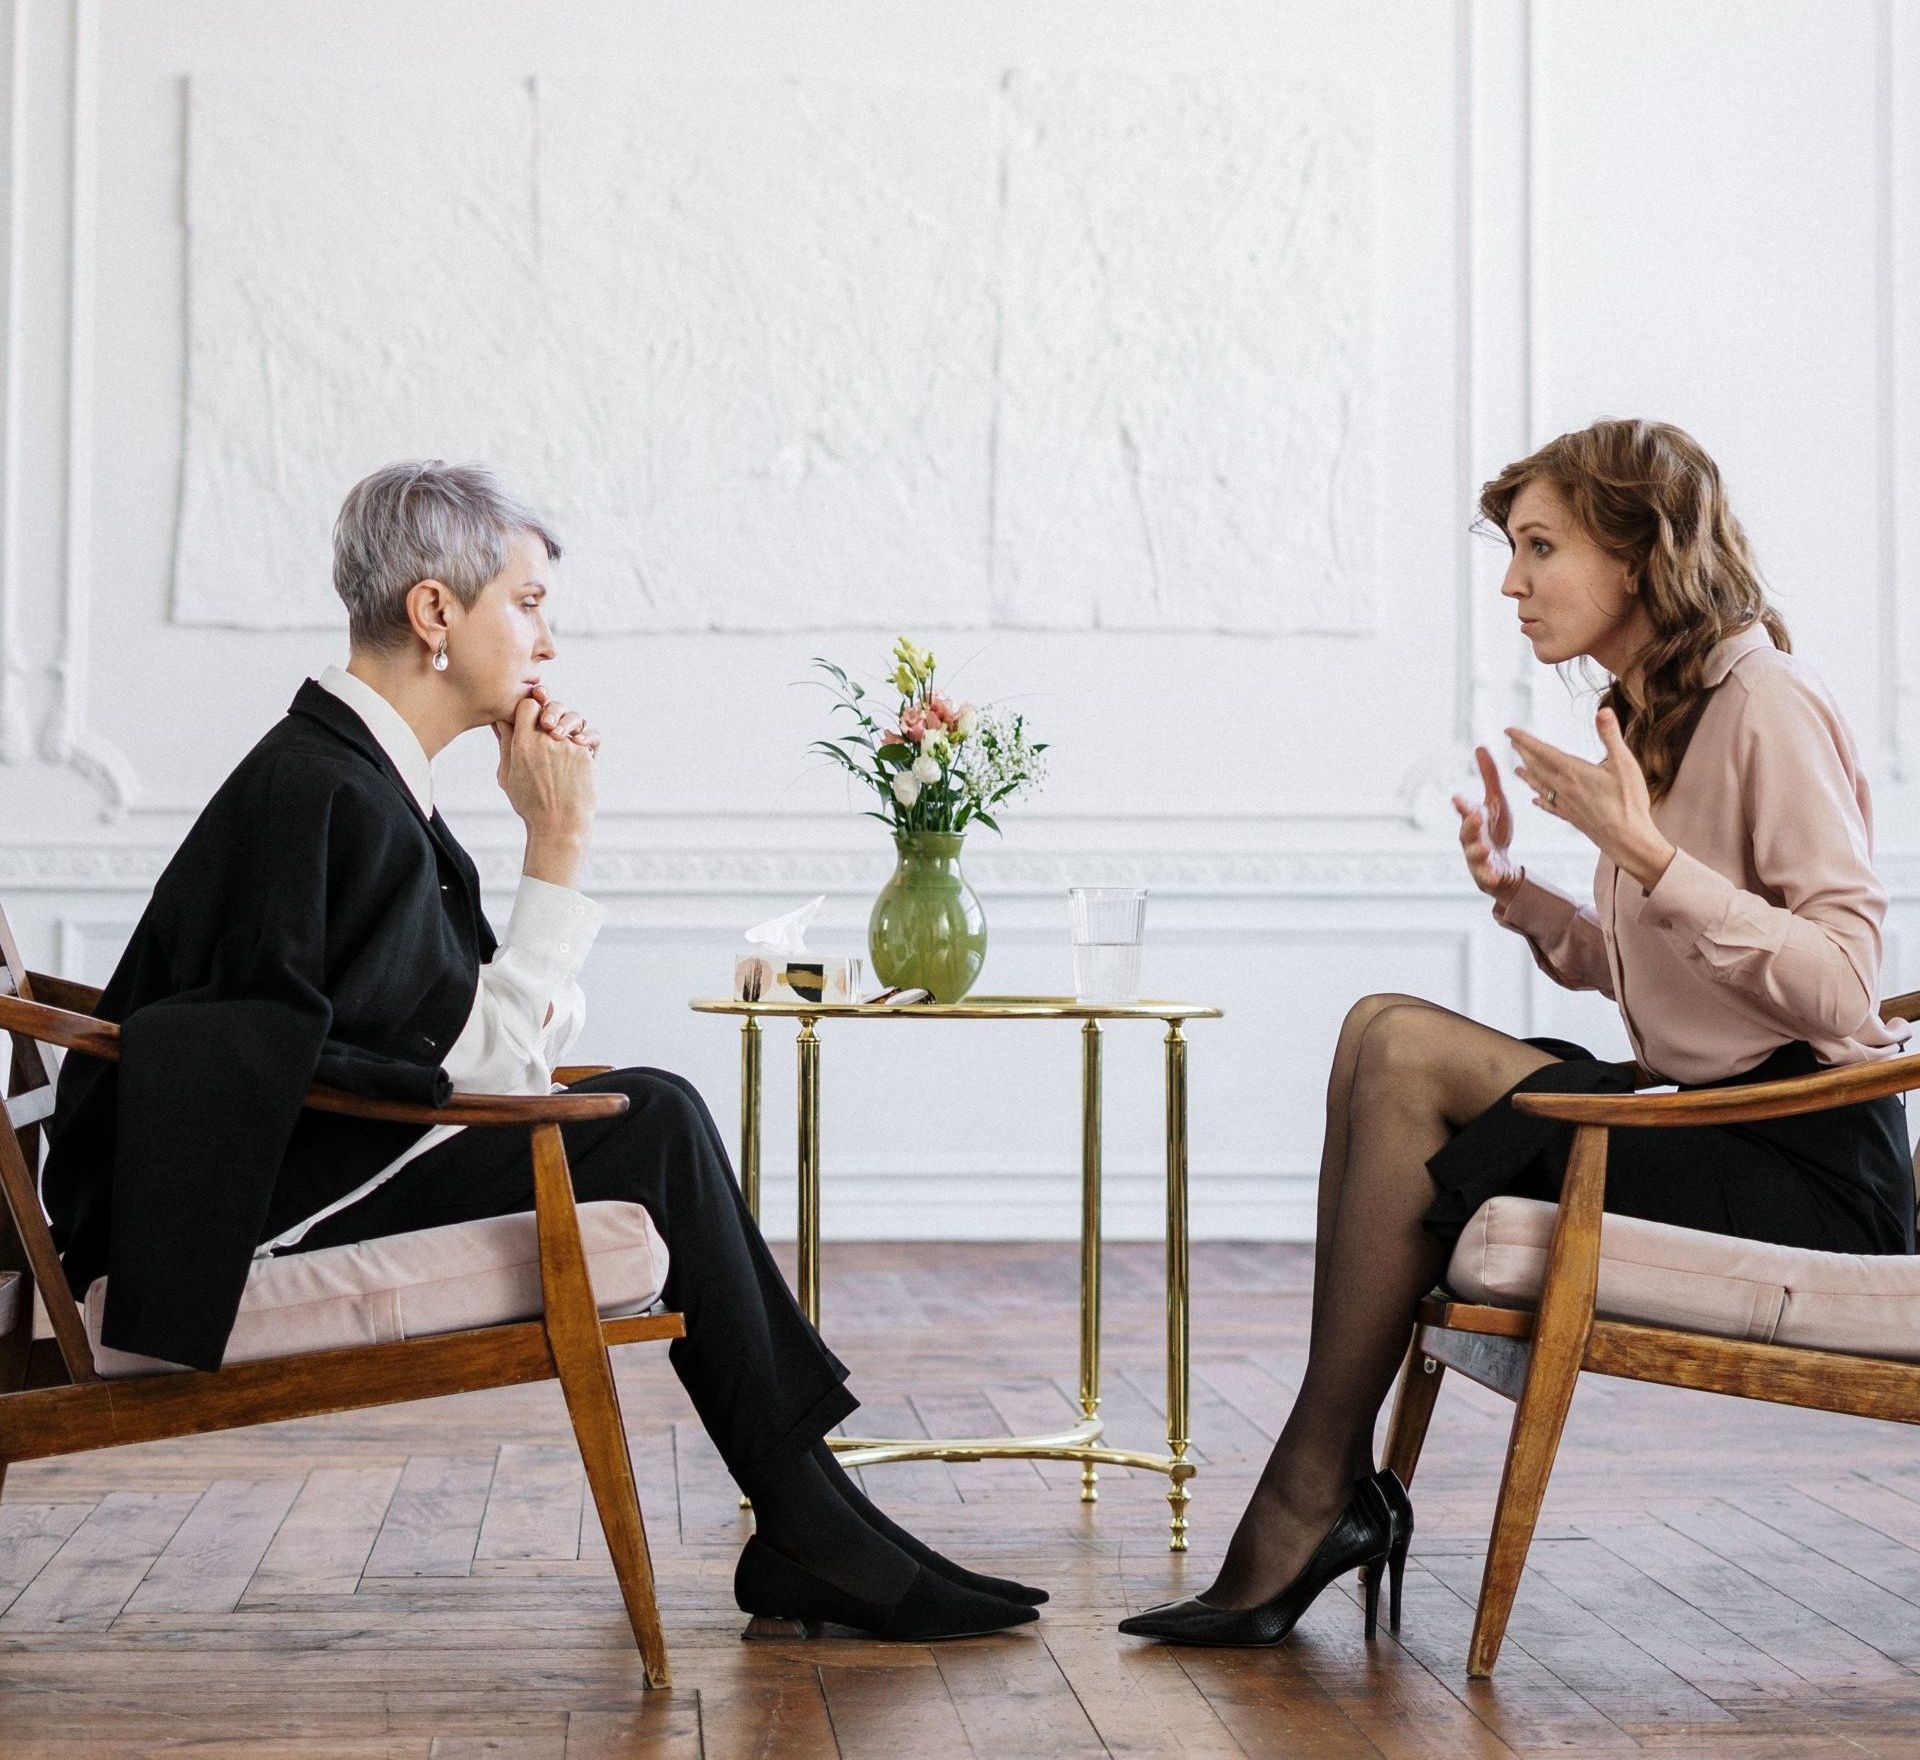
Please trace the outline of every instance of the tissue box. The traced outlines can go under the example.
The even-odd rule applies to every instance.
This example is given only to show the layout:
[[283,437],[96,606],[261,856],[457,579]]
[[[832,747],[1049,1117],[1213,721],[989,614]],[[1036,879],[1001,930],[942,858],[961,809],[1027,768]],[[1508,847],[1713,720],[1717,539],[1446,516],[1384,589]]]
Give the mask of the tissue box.
[[768,955],[738,955],[735,968],[734,995],[736,1000],[844,1003],[857,1001],[862,982],[862,961],[858,956]]

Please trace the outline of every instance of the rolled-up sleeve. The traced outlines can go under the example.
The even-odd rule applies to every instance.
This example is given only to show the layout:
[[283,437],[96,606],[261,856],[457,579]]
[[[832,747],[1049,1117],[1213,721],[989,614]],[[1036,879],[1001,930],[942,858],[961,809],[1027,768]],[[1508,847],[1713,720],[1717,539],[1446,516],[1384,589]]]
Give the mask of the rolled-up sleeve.
[[1752,999],[1776,1024],[1800,1037],[1847,1040],[1874,1014],[1887,895],[1872,867],[1867,806],[1844,729],[1829,706],[1802,681],[1786,671],[1768,669],[1749,687],[1737,736],[1753,870],[1765,893],[1747,890],[1682,849],[1638,907],[1638,920],[1671,939],[1677,953],[1713,978]]
[[604,908],[576,891],[523,874],[505,935],[491,960],[481,968],[475,1002],[468,1021],[443,1063],[456,1091],[545,1094],[551,1087],[553,1066],[561,1062],[585,1023],[585,999],[577,979],[604,919]]
[[1494,920],[1524,936],[1539,968],[1562,987],[1575,990],[1597,990],[1612,998],[1613,984],[1603,931],[1593,907],[1581,905],[1554,886],[1525,875],[1509,902],[1494,905]]

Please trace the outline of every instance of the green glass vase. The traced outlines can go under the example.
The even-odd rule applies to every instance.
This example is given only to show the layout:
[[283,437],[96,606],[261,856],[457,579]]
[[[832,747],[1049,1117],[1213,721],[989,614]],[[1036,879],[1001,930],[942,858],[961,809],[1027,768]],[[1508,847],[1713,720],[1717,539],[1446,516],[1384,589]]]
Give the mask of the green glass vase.
[[896,870],[875,900],[869,923],[869,948],[874,976],[884,986],[925,988],[938,1003],[954,1003],[965,997],[979,976],[986,955],[987,929],[981,904],[959,868],[965,833],[896,833]]

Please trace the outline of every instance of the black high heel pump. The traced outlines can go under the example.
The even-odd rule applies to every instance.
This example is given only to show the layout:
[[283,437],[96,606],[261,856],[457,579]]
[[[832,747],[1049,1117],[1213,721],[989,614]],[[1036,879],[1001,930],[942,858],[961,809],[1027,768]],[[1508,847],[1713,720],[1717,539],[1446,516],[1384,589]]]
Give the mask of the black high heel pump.
[[1383,1559],[1375,1559],[1363,1566],[1362,1574],[1366,1600],[1365,1636],[1370,1639],[1375,1636],[1380,1570],[1383,1561],[1390,1577],[1389,1630],[1397,1635],[1401,1625],[1402,1583],[1405,1564],[1414,1528],[1414,1516],[1409,1494],[1391,1469],[1381,1469],[1369,1481],[1379,1492],[1388,1512],[1391,1532],[1388,1549]]
[[[1283,1641],[1322,1590],[1341,1575],[1360,1566],[1377,1567],[1393,1545],[1393,1519],[1385,1492],[1372,1478],[1357,1482],[1347,1506],[1296,1577],[1274,1597],[1249,1609],[1218,1608],[1195,1596],[1164,1604],[1120,1621],[1120,1632],[1178,1643],[1219,1646],[1270,1646]],[[1369,1595],[1367,1633],[1372,1637],[1377,1593],[1377,1574]]]

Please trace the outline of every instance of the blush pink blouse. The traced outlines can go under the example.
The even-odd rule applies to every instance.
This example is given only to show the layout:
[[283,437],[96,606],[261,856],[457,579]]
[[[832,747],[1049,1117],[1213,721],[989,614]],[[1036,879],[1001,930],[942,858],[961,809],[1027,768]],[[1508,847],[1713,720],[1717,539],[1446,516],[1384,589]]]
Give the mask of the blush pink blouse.
[[1704,679],[1711,693],[1669,792],[1652,810],[1656,825],[1679,853],[1650,892],[1601,856],[1591,907],[1528,875],[1495,919],[1525,936],[1541,969],[1567,989],[1599,989],[1619,1005],[1636,1059],[1659,1080],[1693,1085],[1751,1069],[1783,1042],[1805,1039],[1825,1066],[1888,1058],[1903,1051],[1910,1028],[1877,1016],[1886,891],[1872,867],[1870,794],[1848,726],[1818,675],[1755,624],[1715,646]]

